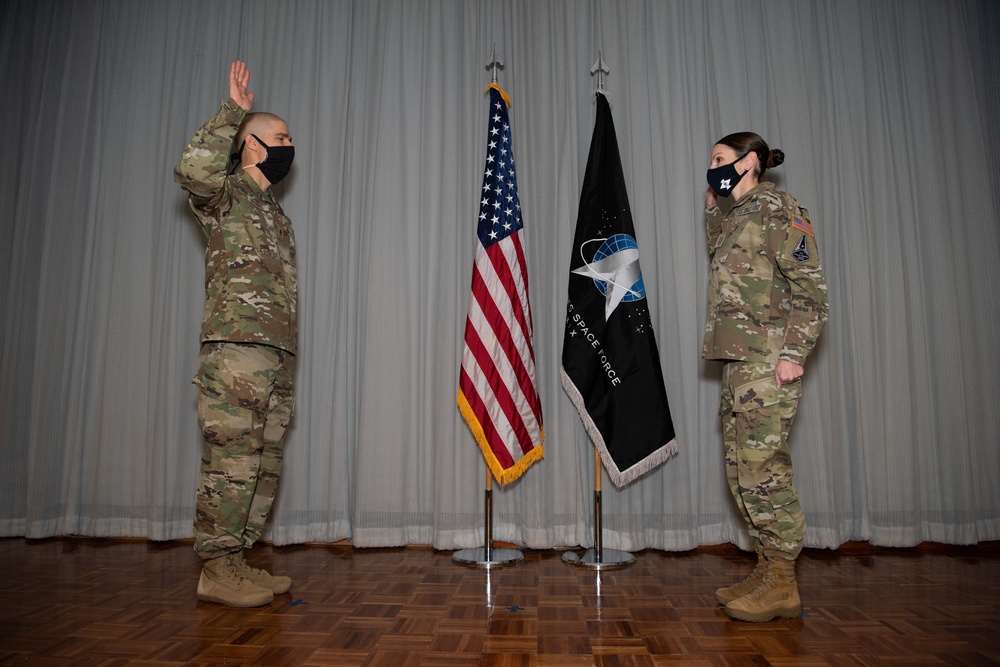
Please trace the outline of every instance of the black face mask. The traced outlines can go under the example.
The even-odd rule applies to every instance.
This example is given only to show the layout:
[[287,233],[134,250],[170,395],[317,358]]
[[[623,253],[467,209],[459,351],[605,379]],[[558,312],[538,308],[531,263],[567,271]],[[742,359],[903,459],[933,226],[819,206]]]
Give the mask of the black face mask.
[[257,135],[251,134],[266,150],[266,156],[263,161],[255,165],[259,169],[271,184],[275,184],[279,182],[289,173],[294,157],[294,146],[269,146],[262,141]]
[[746,172],[740,174],[735,167],[735,163],[739,158],[732,163],[714,168],[708,170],[706,174],[707,179],[710,186],[717,196],[722,197],[730,196],[733,190],[740,181]]

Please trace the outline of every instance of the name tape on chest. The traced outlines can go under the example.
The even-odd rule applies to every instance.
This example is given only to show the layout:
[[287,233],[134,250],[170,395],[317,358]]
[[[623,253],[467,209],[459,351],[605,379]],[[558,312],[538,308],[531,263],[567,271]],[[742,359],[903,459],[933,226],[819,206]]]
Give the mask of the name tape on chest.
[[757,212],[761,210],[761,205],[758,201],[758,203],[749,205],[743,207],[737,211],[737,215],[744,215]]

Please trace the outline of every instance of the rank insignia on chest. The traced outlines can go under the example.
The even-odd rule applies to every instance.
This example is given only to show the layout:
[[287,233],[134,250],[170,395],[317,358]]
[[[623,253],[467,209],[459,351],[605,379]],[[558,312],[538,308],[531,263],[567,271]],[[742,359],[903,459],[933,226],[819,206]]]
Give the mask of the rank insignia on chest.
[[811,236],[814,236],[813,228],[810,223],[796,216],[793,216],[792,225],[794,228],[807,234]]
[[799,242],[794,250],[791,254],[794,259],[799,262],[805,262],[811,259],[811,255],[808,246],[805,233],[801,237]]

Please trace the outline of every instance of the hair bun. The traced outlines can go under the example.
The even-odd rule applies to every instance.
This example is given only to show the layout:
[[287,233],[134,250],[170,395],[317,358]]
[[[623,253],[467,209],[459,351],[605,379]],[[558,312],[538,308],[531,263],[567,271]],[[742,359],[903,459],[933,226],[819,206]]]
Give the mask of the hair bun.
[[783,163],[785,157],[783,152],[779,149],[771,149],[768,154],[766,167],[769,168],[777,167]]

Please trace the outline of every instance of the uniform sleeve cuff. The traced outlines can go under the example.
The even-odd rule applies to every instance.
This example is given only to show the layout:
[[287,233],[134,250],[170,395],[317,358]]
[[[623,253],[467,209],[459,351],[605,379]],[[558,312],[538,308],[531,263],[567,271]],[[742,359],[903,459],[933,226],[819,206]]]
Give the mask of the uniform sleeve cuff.
[[222,104],[222,110],[225,112],[227,120],[235,121],[236,126],[240,124],[246,115],[246,111],[230,98],[226,98]]
[[779,359],[791,362],[801,366],[803,366],[805,361],[806,355],[804,352],[798,349],[788,348],[783,348],[779,355]]

